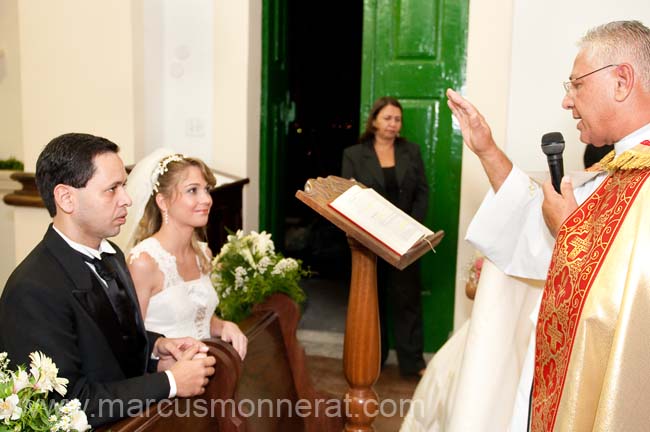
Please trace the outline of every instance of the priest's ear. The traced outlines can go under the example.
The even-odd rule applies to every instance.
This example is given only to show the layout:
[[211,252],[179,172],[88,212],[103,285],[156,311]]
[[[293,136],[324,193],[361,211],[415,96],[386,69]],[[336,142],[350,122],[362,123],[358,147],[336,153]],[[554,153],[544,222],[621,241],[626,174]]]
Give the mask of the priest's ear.
[[622,63],[616,66],[615,71],[616,84],[615,95],[616,100],[620,102],[624,101],[631,94],[635,84],[635,72],[631,64],[626,63]]
[[75,207],[75,192],[74,188],[68,185],[62,184],[58,184],[54,187],[53,194],[57,209],[57,214],[59,210],[60,210],[67,214],[72,213]]

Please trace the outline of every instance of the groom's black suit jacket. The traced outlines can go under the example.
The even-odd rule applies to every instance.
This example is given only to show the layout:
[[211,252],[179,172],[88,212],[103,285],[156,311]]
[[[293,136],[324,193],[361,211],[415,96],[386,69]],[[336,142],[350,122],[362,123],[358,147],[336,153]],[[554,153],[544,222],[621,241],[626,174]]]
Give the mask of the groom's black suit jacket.
[[121,330],[115,313],[101,284],[78,252],[71,248],[50,225],[43,239],[14,271],[8,280],[0,299],[0,352],[6,351],[14,367],[20,364],[29,365],[29,353],[39,350],[53,359],[59,370],[59,375],[69,380],[66,399],[79,398],[92,426],[96,426],[126,415],[144,403],[168,397],[170,388],[167,376],[163,373],[155,373],[156,362],[150,360],[154,342],[160,335],[145,331],[140,313],[132,280],[126,267],[123,254],[116,245],[115,270],[135,307],[137,331],[126,334]]

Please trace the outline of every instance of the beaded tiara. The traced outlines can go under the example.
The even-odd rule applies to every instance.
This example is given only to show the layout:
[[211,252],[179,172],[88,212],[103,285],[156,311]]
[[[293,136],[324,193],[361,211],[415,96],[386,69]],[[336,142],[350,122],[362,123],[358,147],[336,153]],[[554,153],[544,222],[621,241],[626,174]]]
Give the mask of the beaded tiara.
[[185,156],[181,154],[173,154],[166,157],[160,161],[154,169],[152,173],[151,180],[153,186],[152,189],[152,195],[158,192],[159,186],[159,177],[168,171],[168,165],[172,162],[179,161],[183,161],[185,158]]

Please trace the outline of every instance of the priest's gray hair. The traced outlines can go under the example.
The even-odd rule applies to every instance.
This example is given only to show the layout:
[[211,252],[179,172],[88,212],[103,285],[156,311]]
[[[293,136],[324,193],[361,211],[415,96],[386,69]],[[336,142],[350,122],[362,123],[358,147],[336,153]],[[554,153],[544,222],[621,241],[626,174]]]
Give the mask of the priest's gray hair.
[[586,50],[605,62],[614,64],[627,63],[631,64],[634,69],[636,78],[640,81],[646,91],[650,91],[650,29],[638,21],[615,21],[590,29],[578,44],[582,50]]

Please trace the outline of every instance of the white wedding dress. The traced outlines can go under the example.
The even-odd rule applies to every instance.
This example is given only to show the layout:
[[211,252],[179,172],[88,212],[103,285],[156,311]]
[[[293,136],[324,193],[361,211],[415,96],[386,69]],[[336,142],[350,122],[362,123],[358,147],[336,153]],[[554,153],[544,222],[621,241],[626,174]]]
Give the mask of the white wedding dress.
[[[218,297],[211,283],[209,274],[201,274],[200,278],[186,282],[178,273],[175,256],[166,251],[155,238],[149,237],[136,245],[131,251],[129,257],[129,263],[138,258],[141,253],[145,252],[156,262],[164,277],[163,290],[150,297],[145,320],[145,326],[147,330],[159,333],[169,337],[182,337],[189,336],[200,340],[210,338],[210,322],[218,303]],[[207,253],[207,243],[200,243],[201,248]],[[197,255],[197,267],[199,260]]]

